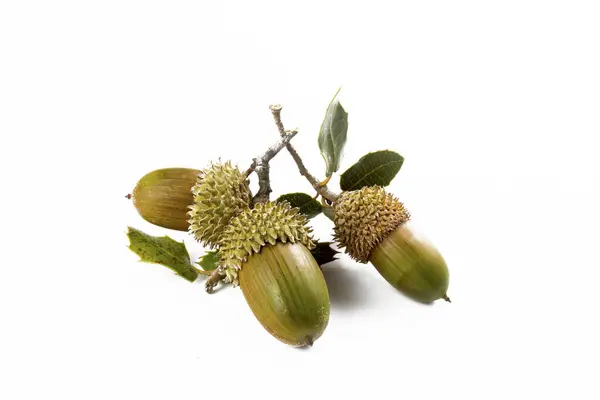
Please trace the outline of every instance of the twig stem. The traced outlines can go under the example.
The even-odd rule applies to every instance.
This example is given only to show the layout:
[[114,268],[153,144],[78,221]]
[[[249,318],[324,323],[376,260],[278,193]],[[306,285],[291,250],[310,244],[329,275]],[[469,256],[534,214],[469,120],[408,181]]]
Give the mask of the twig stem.
[[[333,203],[337,199],[339,195],[329,190],[326,185],[330,177],[326,180],[324,184],[308,171],[298,153],[289,141],[285,145],[285,146],[297,165],[301,175],[305,177],[317,192],[319,195]],[[270,109],[281,136],[284,137],[289,134],[297,134],[297,130],[286,131],[281,119],[281,115],[282,105],[271,105]]]
[[267,149],[267,151],[260,156],[254,159],[252,164],[246,172],[246,176],[255,171],[259,179],[259,190],[253,198],[253,204],[269,202],[269,196],[272,191],[269,178],[269,161],[277,155],[292,139],[297,133],[297,131],[292,131],[281,136],[280,140]]
[[[224,275],[222,275],[222,273],[221,268],[217,268],[212,271],[210,271],[210,275],[208,279],[206,280],[205,284],[205,288],[206,292],[210,294],[213,293],[214,289],[221,280],[224,279]],[[203,272],[207,272],[209,271],[205,271]]]

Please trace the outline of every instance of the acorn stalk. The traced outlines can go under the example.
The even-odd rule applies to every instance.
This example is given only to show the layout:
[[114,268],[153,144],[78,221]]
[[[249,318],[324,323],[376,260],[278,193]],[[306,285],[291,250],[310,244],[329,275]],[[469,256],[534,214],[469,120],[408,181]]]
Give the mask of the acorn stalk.
[[137,183],[131,195],[126,196],[133,199],[133,204],[142,218],[151,223],[165,228],[183,231],[187,231],[189,226],[188,217],[189,206],[193,204],[193,195],[190,189],[195,185],[200,170],[184,168],[166,168],[153,171],[143,176]]

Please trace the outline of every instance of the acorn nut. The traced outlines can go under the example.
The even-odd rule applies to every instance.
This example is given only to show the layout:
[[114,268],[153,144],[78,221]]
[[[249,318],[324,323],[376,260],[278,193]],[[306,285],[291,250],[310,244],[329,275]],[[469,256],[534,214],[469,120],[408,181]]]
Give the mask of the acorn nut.
[[276,203],[256,204],[254,209],[247,209],[239,215],[231,220],[220,241],[221,265],[225,272],[227,281],[239,284],[249,306],[257,319],[269,333],[279,340],[292,346],[299,347],[310,345],[322,335],[328,323],[330,308],[329,295],[323,275],[309,249],[315,246],[310,234],[310,229],[306,227],[307,220],[286,202]]
[[142,177],[136,185],[131,195],[126,196],[133,199],[133,203],[140,216],[150,223],[166,228],[182,231],[187,231],[189,226],[188,217],[189,206],[193,203],[193,195],[190,188],[195,184],[200,171],[186,168],[167,168],[153,171]]
[[371,262],[382,276],[394,287],[412,299],[425,303],[430,303],[439,299],[449,300],[446,293],[449,285],[449,274],[447,266],[442,256],[432,245],[416,236],[406,224],[411,216],[400,201],[380,187],[373,186],[354,191],[343,192],[334,204],[335,239],[353,259],[363,263]]

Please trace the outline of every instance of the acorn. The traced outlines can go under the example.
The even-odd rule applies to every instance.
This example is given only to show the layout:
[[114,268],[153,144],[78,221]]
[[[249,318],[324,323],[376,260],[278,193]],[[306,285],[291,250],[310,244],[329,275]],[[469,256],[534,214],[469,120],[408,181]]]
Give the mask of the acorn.
[[353,191],[343,192],[333,205],[334,210],[335,238],[339,245],[354,259],[362,263],[371,262],[382,276],[394,287],[409,297],[420,302],[429,303],[439,299],[449,300],[446,293],[449,285],[449,274],[447,266],[442,256],[431,244],[416,236],[406,224],[411,217],[401,202],[378,185]]
[[153,171],[143,176],[137,183],[132,193],[125,197],[133,199],[133,203],[140,216],[150,223],[166,228],[183,231],[187,231],[189,226],[188,217],[189,206],[193,203],[193,195],[190,189],[195,185],[200,170],[184,168],[167,168]]
[[223,163],[213,163],[199,174],[196,184],[192,188],[193,200],[188,211],[189,231],[198,241],[211,248],[216,246],[223,231],[233,217],[249,207],[252,197],[247,178],[237,167],[232,166],[230,162]]
[[300,347],[311,345],[322,335],[328,323],[330,310],[329,294],[322,272],[310,251],[315,245],[310,235],[311,229],[306,226],[307,220],[299,212],[298,208],[292,208],[287,202],[275,203],[256,204],[253,209],[248,209],[232,219],[225,230],[219,243],[221,255],[221,266],[226,276],[225,280],[239,285],[250,308],[258,320],[269,333],[279,340],[291,346]]

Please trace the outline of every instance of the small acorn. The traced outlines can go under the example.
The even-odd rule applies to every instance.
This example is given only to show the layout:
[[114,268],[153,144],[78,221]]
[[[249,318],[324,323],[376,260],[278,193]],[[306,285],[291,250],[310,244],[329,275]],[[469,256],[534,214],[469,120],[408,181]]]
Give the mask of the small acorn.
[[291,208],[287,202],[276,203],[256,204],[254,209],[248,209],[232,219],[225,230],[219,243],[221,255],[221,266],[226,276],[225,280],[239,285],[249,306],[257,319],[269,333],[279,340],[292,346],[299,347],[310,345],[322,335],[328,323],[330,308],[329,295],[322,272],[309,249],[314,248],[314,243],[310,235],[311,230],[305,226],[308,220],[299,213],[297,208]]
[[192,186],[193,200],[188,211],[189,231],[198,241],[212,248],[216,246],[223,231],[233,217],[249,207],[252,196],[247,178],[239,169],[228,163],[213,163],[199,174],[196,184]]
[[450,301],[446,294],[449,284],[449,274],[447,266],[443,258],[436,249],[427,242],[417,237],[406,224],[411,216],[401,202],[378,185],[353,191],[343,192],[334,204],[335,239],[353,259],[363,263],[371,262],[382,276],[397,289],[412,299],[425,303],[430,303],[441,298]]
[[183,231],[187,231],[189,226],[188,217],[189,206],[193,203],[193,195],[190,188],[195,185],[200,170],[184,168],[167,168],[153,171],[143,176],[136,185],[131,195],[126,196],[133,199],[133,203],[138,212],[146,221],[165,228]]

